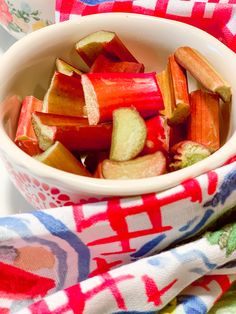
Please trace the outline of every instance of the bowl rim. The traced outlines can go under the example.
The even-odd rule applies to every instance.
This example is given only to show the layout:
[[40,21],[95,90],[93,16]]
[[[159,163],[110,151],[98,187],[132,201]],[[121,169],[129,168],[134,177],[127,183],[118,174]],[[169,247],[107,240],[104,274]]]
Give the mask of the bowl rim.
[[[19,167],[23,168],[32,175],[40,177],[51,182],[60,181],[61,185],[74,187],[78,186],[78,189],[82,192],[89,192],[97,195],[110,196],[123,196],[143,194],[161,191],[171,188],[192,177],[196,177],[203,174],[207,171],[215,169],[224,164],[224,162],[236,154],[236,148],[233,147],[236,140],[236,131],[233,132],[231,136],[221,148],[213,154],[205,159],[191,166],[169,173],[158,176],[140,179],[118,180],[113,180],[93,178],[81,176],[69,173],[53,168],[41,163],[25,153],[21,149],[17,147],[7,134],[3,124],[3,120],[6,112],[3,109],[0,115],[0,147]],[[93,20],[95,18],[110,18],[119,17],[134,18],[142,20],[151,20],[157,23],[162,23],[196,32],[210,42],[218,46],[219,49],[224,51],[230,58],[235,58],[235,54],[226,46],[211,35],[204,31],[188,24],[182,22],[151,16],[144,15],[133,13],[121,13],[113,12],[111,13],[103,13],[79,17],[75,19],[51,25],[29,34],[12,45],[4,54],[0,59],[0,66],[6,64],[8,60],[15,54],[15,51],[21,49],[34,41],[44,37],[48,33],[58,32],[68,25],[74,24],[78,25],[87,21]],[[194,172],[194,176],[190,175]]]

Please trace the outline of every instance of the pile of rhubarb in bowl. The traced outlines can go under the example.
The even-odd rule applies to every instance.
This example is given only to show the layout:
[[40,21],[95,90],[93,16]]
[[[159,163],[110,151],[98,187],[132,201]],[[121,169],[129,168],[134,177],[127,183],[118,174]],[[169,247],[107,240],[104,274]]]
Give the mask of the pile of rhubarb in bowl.
[[[152,177],[187,167],[206,158],[221,147],[221,111],[222,103],[231,103],[231,89],[229,85],[199,51],[187,46],[177,48],[169,57],[164,71],[145,73],[145,65],[139,63],[115,33],[110,31],[98,31],[78,41],[75,45],[78,56],[87,66],[89,71],[85,73],[66,61],[59,58],[55,61],[56,69],[43,101],[29,95],[23,99],[15,140],[16,145],[32,157],[45,164],[61,170],[79,175],[107,179],[135,179]],[[199,89],[189,92],[187,72],[199,83]]]

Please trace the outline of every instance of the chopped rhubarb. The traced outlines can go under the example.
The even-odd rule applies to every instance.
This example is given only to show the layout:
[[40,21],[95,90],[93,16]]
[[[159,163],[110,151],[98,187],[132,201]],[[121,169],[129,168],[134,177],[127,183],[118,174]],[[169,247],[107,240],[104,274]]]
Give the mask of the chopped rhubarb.
[[143,73],[144,71],[144,65],[139,63],[134,62],[122,61],[116,62],[111,60],[107,57],[103,55],[100,55],[95,61],[92,66],[90,70],[90,73],[107,73],[118,72],[137,73]]
[[168,65],[167,70],[163,71],[159,76],[159,80],[161,89],[163,95],[165,108],[164,113],[168,119],[172,124],[178,124],[184,122],[188,116],[190,112],[190,108],[188,92],[188,87],[186,73],[184,69],[176,62],[174,57],[175,56],[171,55],[168,60]]
[[111,141],[112,127],[111,123],[105,123],[99,124],[95,126],[90,126],[87,119],[75,117],[35,112],[32,116],[32,121],[34,129],[38,139],[40,148],[43,150],[47,149],[57,141],[59,141],[71,151],[88,151],[105,150],[110,148]]
[[160,113],[170,120],[172,118],[175,107],[175,103],[173,89],[171,85],[170,78],[167,68],[161,72],[157,74],[157,79],[159,84],[163,99],[164,105],[164,109],[160,111]]
[[179,142],[186,140],[187,140],[187,123],[182,123],[184,124],[172,125],[170,128],[170,140],[169,147],[171,147],[178,143]]
[[220,122],[219,114],[220,110],[219,96],[216,94],[206,92],[201,90],[197,90],[190,94],[191,108],[191,112],[188,123],[187,130],[187,137],[188,139],[199,143],[209,148],[212,153],[220,148],[220,132],[219,128]]
[[43,111],[49,113],[74,116],[81,117],[85,116],[84,108],[85,104],[83,91],[81,83],[81,77],[76,77],[70,76],[57,72],[56,71],[53,77],[49,88],[45,96],[43,106]]
[[150,154],[155,153],[155,152],[160,150],[166,152],[170,151],[169,150],[170,128],[165,117],[160,115],[147,120],[146,123],[147,135],[145,145],[142,154]]
[[22,149],[24,151],[31,156],[32,156],[41,152],[38,143],[31,121],[31,114],[35,111],[41,111],[43,105],[42,101],[32,96],[26,96],[23,100],[19,118],[18,125],[16,133],[15,140],[16,145]]
[[157,114],[164,106],[161,92],[157,82],[155,73],[91,73],[82,75],[82,83],[85,97],[86,107],[89,122],[91,125],[95,125],[101,122],[112,120],[112,112],[116,109],[123,107],[128,107],[133,106],[144,117],[150,117]]
[[192,74],[193,77],[198,81],[207,89],[218,94],[225,102],[229,102],[231,98],[231,89],[230,85],[226,82],[203,55],[197,50],[190,47],[179,47],[175,52],[175,57],[178,63]]
[[107,160],[103,161],[102,166],[102,172],[101,174],[103,178],[108,179],[133,179],[146,178],[160,175],[166,173],[166,160],[164,155],[161,151],[156,152],[156,153],[136,158],[137,159],[126,161],[120,161],[122,162]]
[[95,174],[100,163],[102,163],[102,161],[109,158],[109,152],[107,151],[99,151],[97,152],[87,153],[86,155],[83,163],[88,171],[96,176]]
[[173,161],[170,165],[170,169],[176,170],[184,168],[192,165],[208,157],[211,153],[209,149],[205,146],[196,142],[186,140],[178,143],[171,148],[171,152],[173,155]]
[[139,62],[135,58],[118,37],[114,32],[106,31],[98,31],[87,36],[83,38],[76,43],[76,50],[79,55],[84,62],[90,67],[98,56],[101,54],[105,55],[116,61],[122,61]]
[[56,61],[56,65],[57,71],[68,76],[79,76],[84,72],[82,72],[78,69],[72,65],[63,60],[59,58],[57,58]]
[[61,170],[75,174],[85,176],[91,176],[90,174],[82,164],[80,161],[75,158],[71,152],[67,149],[60,142],[56,142],[44,152],[41,154],[34,157],[37,160],[47,165],[58,169]]
[[145,144],[147,132],[145,122],[138,112],[134,109],[130,108],[121,108],[113,111],[113,125],[112,140],[110,154],[110,159],[114,161],[126,161],[134,158],[142,151]]

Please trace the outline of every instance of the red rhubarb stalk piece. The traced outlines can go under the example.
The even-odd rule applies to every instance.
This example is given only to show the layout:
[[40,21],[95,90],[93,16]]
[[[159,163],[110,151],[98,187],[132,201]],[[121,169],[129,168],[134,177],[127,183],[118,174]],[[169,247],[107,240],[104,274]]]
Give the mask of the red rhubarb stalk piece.
[[118,72],[137,73],[143,73],[144,71],[144,65],[140,63],[124,61],[115,62],[111,60],[107,57],[103,55],[100,55],[95,61],[92,66],[90,70],[90,73],[107,73]]
[[199,143],[209,148],[212,153],[220,148],[220,121],[219,117],[220,109],[219,96],[213,93],[209,93],[201,90],[197,90],[190,93],[191,107],[191,113],[188,121],[187,128],[187,137],[188,139]]
[[113,60],[118,61],[122,61],[139,62],[135,58],[122,42],[119,38],[114,32],[106,31],[98,31],[87,36],[83,38],[76,43],[76,50],[79,55],[84,62],[90,67],[98,56],[101,54],[103,54],[109,57]]
[[169,150],[170,128],[168,124],[167,123],[167,118],[163,116],[158,115],[146,121],[147,136],[144,148],[142,152],[142,155],[155,153],[155,152],[160,150],[164,152],[168,152]]
[[176,50],[174,54],[177,61],[182,67],[189,71],[194,78],[198,81],[207,89],[213,92],[218,94],[225,102],[230,102],[232,95],[231,88],[228,82],[226,82],[216,70],[210,62],[197,50],[190,47],[180,47]]
[[32,120],[35,132],[37,136],[41,150],[46,150],[57,141],[59,141],[71,151],[98,151],[109,149],[111,143],[112,125],[109,123],[104,123],[94,126],[90,126],[87,119],[75,117],[58,115],[45,113],[35,112],[32,116]]
[[23,101],[22,104],[16,133],[15,140],[16,145],[22,149],[25,152],[31,156],[32,156],[41,152],[41,151],[38,144],[37,138],[34,131],[31,120],[31,116],[34,111],[40,111],[42,110],[43,102],[33,96],[26,96]]
[[182,124],[175,125],[171,125],[170,130],[170,141],[169,146],[171,147],[178,143],[179,142],[183,141],[187,139],[187,127],[186,123],[182,123]]
[[114,110],[123,107],[128,107],[132,106],[144,117],[150,117],[157,114],[164,106],[161,92],[158,85],[155,73],[91,73],[82,75],[82,83],[85,97],[86,107],[89,122],[91,125],[95,125],[101,122],[112,120],[112,114]]
[[49,113],[74,116],[81,117],[85,116],[84,108],[85,104],[82,86],[81,83],[81,79],[79,76],[77,77],[70,76],[57,72],[56,71],[53,77],[49,88],[45,96],[43,104],[43,111]]
[[99,164],[104,160],[109,158],[109,152],[107,151],[99,151],[95,152],[87,153],[84,159],[84,161],[83,163],[90,173],[94,174],[94,177],[97,170]]

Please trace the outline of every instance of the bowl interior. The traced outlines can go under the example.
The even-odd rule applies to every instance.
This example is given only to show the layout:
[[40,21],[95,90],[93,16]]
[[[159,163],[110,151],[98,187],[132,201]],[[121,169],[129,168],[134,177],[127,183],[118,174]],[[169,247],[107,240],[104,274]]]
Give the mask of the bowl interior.
[[[93,32],[100,30],[108,30],[116,32],[122,40],[139,61],[144,63],[146,72],[151,71],[159,72],[165,68],[168,56],[178,47],[186,45],[197,49],[205,55],[219,72],[232,85],[232,94],[236,95],[236,83],[235,79],[236,59],[234,54],[228,48],[211,36],[190,26],[177,22],[135,14],[113,13],[86,17],[50,26],[29,35],[18,42],[7,52],[1,61],[0,85],[0,102],[8,96],[17,94],[21,96],[32,95],[42,99],[47,89],[55,67],[55,58],[59,57],[80,66],[79,60],[74,49],[74,44],[81,38]],[[151,192],[161,190],[174,185],[185,179],[202,173],[215,167],[221,163],[226,149],[229,155],[233,153],[231,145],[227,143],[221,149],[206,160],[202,161],[195,165],[179,171],[154,178],[135,180],[131,188],[129,183],[109,182],[111,180],[100,180],[83,178],[84,182],[90,184],[91,180],[103,187],[107,187],[112,194],[127,195],[143,192]],[[18,105],[11,106],[5,102],[1,109],[1,125],[4,124],[0,131],[2,134],[7,125],[7,133],[11,138],[14,133],[15,121],[19,111]],[[223,141],[232,137],[235,129],[236,115],[235,110],[235,99],[233,95],[232,108],[229,116],[229,105],[224,106],[223,130]],[[20,150],[12,145],[9,149],[9,153],[16,154]],[[77,180],[74,175],[64,174],[67,181]],[[195,81],[190,78],[190,90],[197,88]],[[22,152],[21,159],[28,163],[30,158]],[[53,170],[55,175],[61,171]],[[3,147],[5,139],[1,141]],[[31,164],[35,167],[35,161]]]

